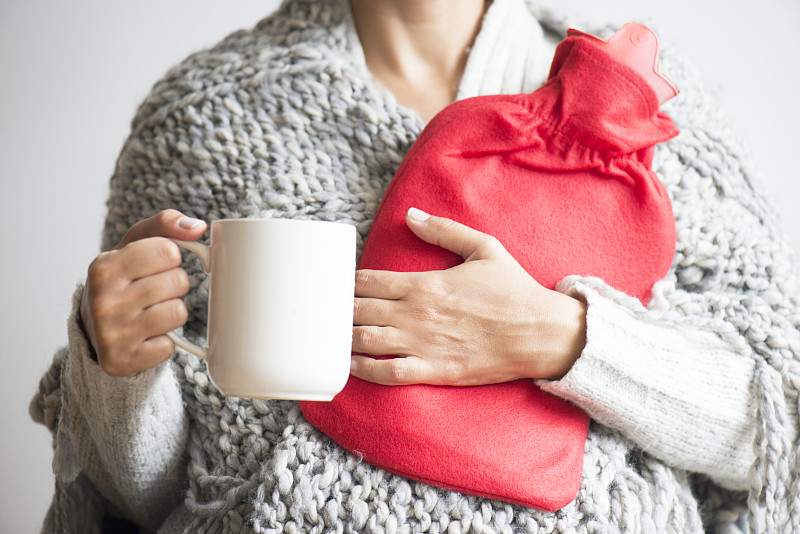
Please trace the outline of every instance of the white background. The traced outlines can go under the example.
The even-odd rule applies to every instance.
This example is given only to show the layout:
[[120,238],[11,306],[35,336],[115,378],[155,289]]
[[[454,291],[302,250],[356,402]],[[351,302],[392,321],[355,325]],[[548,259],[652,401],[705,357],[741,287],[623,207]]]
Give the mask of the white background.
[[[158,77],[192,51],[212,44],[231,31],[251,25],[276,6],[276,1],[144,0],[137,2],[110,2],[98,0],[0,0],[0,305],[1,345],[0,389],[0,532],[37,532],[52,492],[50,433],[30,421],[26,407],[55,349],[66,341],[65,325],[72,289],[98,250],[108,180],[135,109]],[[587,0],[573,1],[543,0],[584,14],[590,20],[623,22],[633,20],[655,23],[662,33],[662,40],[683,50],[700,66],[730,115],[733,126],[749,144],[764,178],[764,187],[776,201],[795,248],[800,250],[800,184],[797,161],[800,123],[799,2],[795,0],[730,1],[694,0]]]

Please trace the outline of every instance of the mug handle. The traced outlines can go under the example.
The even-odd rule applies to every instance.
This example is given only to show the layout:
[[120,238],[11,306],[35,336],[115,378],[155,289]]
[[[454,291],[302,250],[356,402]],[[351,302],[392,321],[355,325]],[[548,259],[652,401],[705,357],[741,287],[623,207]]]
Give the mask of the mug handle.
[[[186,249],[195,254],[201,261],[205,273],[209,273],[211,268],[210,261],[210,247],[197,242],[174,239],[169,238],[174,242],[181,247]],[[174,331],[171,331],[166,334],[174,344],[191,353],[203,359],[207,359],[208,349],[189,341],[183,336],[178,334]]]

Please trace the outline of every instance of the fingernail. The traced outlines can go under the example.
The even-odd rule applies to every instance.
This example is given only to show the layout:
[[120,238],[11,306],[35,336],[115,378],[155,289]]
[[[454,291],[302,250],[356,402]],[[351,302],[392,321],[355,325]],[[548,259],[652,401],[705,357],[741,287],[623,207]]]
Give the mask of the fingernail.
[[413,207],[408,210],[408,217],[413,220],[419,222],[423,222],[427,220],[430,216],[429,214],[423,211]]
[[188,217],[181,217],[178,222],[179,227],[189,230],[195,228],[203,222],[202,220]]
[[358,363],[357,362],[355,359],[351,358],[350,367],[351,372],[356,370],[357,368]]

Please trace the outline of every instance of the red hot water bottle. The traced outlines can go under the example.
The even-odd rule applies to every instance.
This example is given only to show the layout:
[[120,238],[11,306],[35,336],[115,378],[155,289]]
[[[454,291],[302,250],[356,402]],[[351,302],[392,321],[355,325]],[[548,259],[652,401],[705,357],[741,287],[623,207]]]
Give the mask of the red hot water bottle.
[[[657,69],[658,42],[648,28],[635,24],[626,26],[607,41],[573,31],[558,45],[547,83],[532,94],[478,97],[454,103],[437,115],[420,135],[393,179],[377,213],[358,267],[406,272],[447,269],[464,261],[459,256],[419,240],[407,227],[404,216],[410,206],[453,219],[498,238],[522,266],[541,284],[551,289],[568,274],[596,276],[647,303],[653,284],[667,273],[674,254],[676,235],[671,205],[664,187],[650,169],[655,145],[678,134],[675,125],[658,107],[678,91]],[[301,402],[305,417],[341,445],[369,462],[399,475],[457,491],[553,512],[574,500],[580,483],[589,418],[567,401],[543,393],[530,379],[476,387],[411,386],[387,387],[352,378],[331,403]]]

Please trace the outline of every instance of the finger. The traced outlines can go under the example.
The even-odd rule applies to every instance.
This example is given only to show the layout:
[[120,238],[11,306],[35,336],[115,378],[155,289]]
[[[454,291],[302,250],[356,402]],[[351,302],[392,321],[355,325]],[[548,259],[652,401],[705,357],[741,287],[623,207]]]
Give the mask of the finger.
[[407,225],[417,236],[427,242],[446,249],[459,255],[467,261],[471,260],[486,259],[497,255],[505,248],[493,237],[447,218],[431,216],[422,211],[412,207],[408,212],[406,217]]
[[206,229],[206,223],[201,220],[188,217],[174,209],[164,210],[153,216],[137,223],[130,228],[116,248],[121,248],[130,243],[150,237],[165,237],[190,241],[198,239]]
[[139,323],[138,327],[141,334],[141,339],[148,339],[171,331],[184,325],[188,317],[188,313],[185,305],[181,299],[176,298],[155,304],[143,310],[138,319]]
[[129,355],[125,360],[110,360],[101,357],[100,364],[104,371],[111,376],[128,377],[132,376],[143,370],[149,369],[168,359],[174,352],[174,346],[170,339],[164,335],[159,335],[141,342]]
[[142,309],[148,308],[154,305],[171,299],[183,297],[190,290],[190,284],[188,276],[184,269],[179,267],[141,278],[133,282],[129,288],[131,296],[136,302],[140,304]]
[[175,346],[171,339],[164,335],[159,335],[144,340],[137,348],[134,354],[142,369],[149,369],[170,358],[175,351]]
[[356,271],[355,292],[356,297],[374,298],[390,300],[395,300],[400,299],[407,295],[411,288],[413,278],[416,273],[408,273],[389,271],[362,269]]
[[120,250],[113,252],[118,256],[122,269],[120,274],[129,280],[137,280],[170,270],[180,266],[182,262],[181,252],[179,246],[168,239],[160,237],[152,237],[132,242]]
[[382,327],[376,326],[354,326],[353,332],[352,348],[353,352],[375,355],[400,354],[407,353],[407,345],[404,340],[402,333],[399,329],[389,326]]
[[98,354],[100,366],[109,376],[128,377],[133,376],[139,372],[153,367],[169,358],[174,352],[174,343],[165,335],[158,335],[141,341],[123,356],[110,357],[103,353]]
[[392,326],[392,318],[397,314],[397,302],[393,300],[389,300],[369,298],[355,298],[354,305],[353,324],[360,326]]
[[357,377],[367,381],[385,385],[405,385],[425,383],[434,383],[430,365],[422,359],[415,357],[403,357],[381,360],[377,360],[366,356],[352,355],[351,360],[351,374]]

